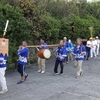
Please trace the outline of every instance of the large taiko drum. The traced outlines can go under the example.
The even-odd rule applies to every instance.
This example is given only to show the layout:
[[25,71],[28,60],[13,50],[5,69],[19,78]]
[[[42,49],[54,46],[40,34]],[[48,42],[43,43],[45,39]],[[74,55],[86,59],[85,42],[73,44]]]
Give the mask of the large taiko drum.
[[42,49],[38,51],[38,56],[43,59],[47,59],[50,58],[51,54],[50,50],[46,49]]

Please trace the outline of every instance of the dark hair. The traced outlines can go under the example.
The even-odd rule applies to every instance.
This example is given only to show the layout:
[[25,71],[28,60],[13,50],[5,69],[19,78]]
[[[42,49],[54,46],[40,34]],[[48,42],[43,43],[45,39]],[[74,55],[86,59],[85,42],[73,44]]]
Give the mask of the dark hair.
[[27,41],[24,40],[23,43],[24,41],[27,45]]
[[39,38],[45,41],[45,38],[43,37],[41,37]]

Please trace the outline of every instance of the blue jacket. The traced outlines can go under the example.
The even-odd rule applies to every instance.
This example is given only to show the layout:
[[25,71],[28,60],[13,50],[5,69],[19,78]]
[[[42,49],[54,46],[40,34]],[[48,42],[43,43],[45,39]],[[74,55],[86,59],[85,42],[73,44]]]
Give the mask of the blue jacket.
[[67,40],[65,46],[67,51],[69,52],[70,50],[70,44]]
[[72,52],[74,48],[73,44],[70,42],[69,45],[70,48],[69,51]]
[[[74,48],[74,50],[73,55],[74,55],[76,60],[84,60],[84,56],[86,55],[86,49],[84,45],[81,45],[80,48],[77,44]],[[81,52],[84,52],[84,54],[81,54]]]
[[[59,47],[55,48],[55,50],[53,51],[57,52],[56,60],[62,61],[63,62],[65,58],[66,56],[67,58],[67,54],[66,47],[64,45],[63,47]],[[63,60],[60,59],[61,57],[62,59]]]
[[44,49],[48,49],[48,45],[45,43],[44,43],[40,45],[42,48],[38,47],[39,50]]
[[19,49],[17,53],[19,56],[18,63],[24,65],[28,64],[27,63],[27,58],[29,53],[29,49],[27,47],[23,47],[20,51]]
[[5,68],[7,66],[6,63],[8,56],[6,55],[0,54],[0,68]]
[[66,41],[65,47],[68,48],[70,47],[70,45],[68,41]]

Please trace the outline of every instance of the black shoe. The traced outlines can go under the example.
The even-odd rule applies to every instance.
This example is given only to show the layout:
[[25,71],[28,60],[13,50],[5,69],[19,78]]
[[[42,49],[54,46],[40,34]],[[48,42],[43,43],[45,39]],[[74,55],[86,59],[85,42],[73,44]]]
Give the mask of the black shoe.
[[81,71],[80,74],[81,77],[83,75],[83,71]]
[[27,79],[28,75],[28,73],[25,77],[24,81]]
[[16,84],[21,84],[25,81],[21,80]]
[[59,73],[59,75],[63,75],[63,73]]
[[58,73],[54,73],[54,76],[60,74]]

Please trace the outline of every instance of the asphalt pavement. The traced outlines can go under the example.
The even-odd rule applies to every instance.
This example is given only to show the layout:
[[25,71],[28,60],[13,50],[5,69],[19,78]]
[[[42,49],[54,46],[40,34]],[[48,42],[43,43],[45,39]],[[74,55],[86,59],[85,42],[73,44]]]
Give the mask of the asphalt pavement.
[[[7,83],[9,91],[6,94],[0,95],[0,100],[100,100],[100,59],[98,58],[93,58],[88,61],[84,61],[83,66],[84,73],[83,76],[78,79],[75,78],[75,77],[77,70],[74,66],[74,61],[70,61],[69,64],[64,64],[64,74],[55,76],[53,74],[53,70],[55,62],[55,59],[47,60],[46,63],[46,71],[44,74],[38,73],[37,72],[38,68],[37,65],[38,64],[30,65],[26,68],[26,72],[30,75],[29,76],[26,81],[22,84],[17,85],[17,83],[20,79],[20,75],[19,74],[16,70],[10,71],[6,73]],[[59,66],[59,70],[60,72],[60,68]],[[1,86],[0,88],[1,90]]]

